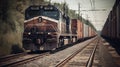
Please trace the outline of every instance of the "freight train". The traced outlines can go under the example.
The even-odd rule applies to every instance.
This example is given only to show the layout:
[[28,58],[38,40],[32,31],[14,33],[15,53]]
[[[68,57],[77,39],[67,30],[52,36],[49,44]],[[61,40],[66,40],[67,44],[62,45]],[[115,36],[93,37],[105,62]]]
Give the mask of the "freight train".
[[119,47],[120,48],[119,42],[120,44],[120,0],[116,0],[116,1],[112,9],[109,14],[105,24],[102,30],[101,35],[103,37],[107,39],[105,40],[107,40],[111,43],[115,43],[113,44],[112,45],[112,46],[119,49],[119,51],[120,51]]
[[33,6],[28,7],[25,11],[25,18],[24,25],[23,42],[23,48],[27,50],[55,50],[56,48],[63,47],[68,44],[74,43],[75,42],[80,39],[83,39],[95,36],[96,34],[94,30],[92,28],[85,24],[80,21],[81,20],[75,19],[70,19],[70,17],[64,14],[59,9],[53,5],[38,5],[40,6],[35,5]]

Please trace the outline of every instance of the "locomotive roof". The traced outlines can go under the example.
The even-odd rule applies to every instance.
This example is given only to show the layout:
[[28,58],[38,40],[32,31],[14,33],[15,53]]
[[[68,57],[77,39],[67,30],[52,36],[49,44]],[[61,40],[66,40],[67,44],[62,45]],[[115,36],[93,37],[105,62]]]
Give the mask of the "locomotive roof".
[[41,9],[46,10],[58,10],[59,12],[59,9],[53,5],[31,5],[33,6],[29,6],[26,10],[43,10]]

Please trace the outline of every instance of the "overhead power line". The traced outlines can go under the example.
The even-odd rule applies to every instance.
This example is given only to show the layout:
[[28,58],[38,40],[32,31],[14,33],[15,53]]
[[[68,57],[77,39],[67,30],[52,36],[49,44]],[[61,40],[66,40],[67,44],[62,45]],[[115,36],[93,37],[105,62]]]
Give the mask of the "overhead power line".
[[107,9],[92,9],[90,10],[80,10],[83,11],[107,11]]

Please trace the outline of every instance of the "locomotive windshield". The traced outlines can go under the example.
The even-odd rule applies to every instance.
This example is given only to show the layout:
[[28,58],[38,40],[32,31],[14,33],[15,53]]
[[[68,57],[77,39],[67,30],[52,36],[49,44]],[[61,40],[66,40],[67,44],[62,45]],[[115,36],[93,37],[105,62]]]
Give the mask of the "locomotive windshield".
[[41,13],[43,14],[41,15],[45,16],[56,19],[57,21],[59,18],[59,13],[56,11],[45,11]]
[[32,8],[28,8],[25,13],[25,18],[26,20],[32,18],[36,16],[46,16],[54,19],[59,20],[59,11],[54,7],[49,7],[51,6],[47,7],[49,6],[46,7],[45,5],[44,7],[40,8],[42,7],[37,8],[33,8],[32,6]]
[[36,16],[39,16],[40,14],[39,10],[32,10],[28,12],[26,16],[26,19],[28,19],[32,18]]

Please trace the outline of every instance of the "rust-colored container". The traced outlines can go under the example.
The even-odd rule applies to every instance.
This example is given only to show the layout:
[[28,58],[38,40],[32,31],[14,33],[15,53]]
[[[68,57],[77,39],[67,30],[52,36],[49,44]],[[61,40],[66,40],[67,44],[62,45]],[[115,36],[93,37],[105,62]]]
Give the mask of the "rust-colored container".
[[72,34],[77,34],[77,19],[72,19],[71,22],[71,30]]
[[79,20],[77,20],[77,33],[78,39],[83,38],[83,23]]
[[91,37],[96,35],[96,34],[94,30],[92,28],[91,30],[91,36],[88,37]]
[[77,37],[78,39],[83,38],[83,24],[80,20],[74,19],[72,19],[71,24],[71,28],[72,34],[77,34]]
[[91,36],[89,37],[91,37],[96,35],[95,31],[91,28]]

